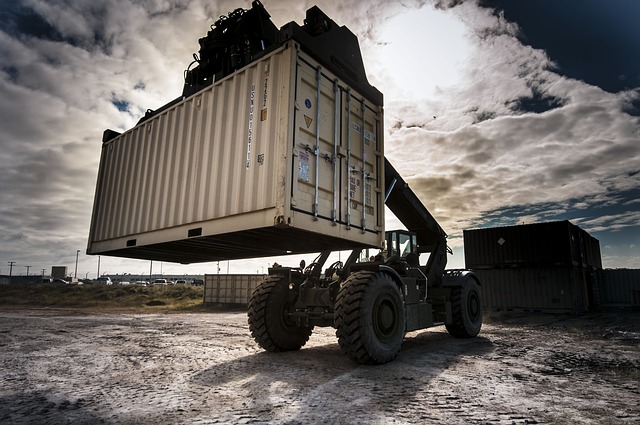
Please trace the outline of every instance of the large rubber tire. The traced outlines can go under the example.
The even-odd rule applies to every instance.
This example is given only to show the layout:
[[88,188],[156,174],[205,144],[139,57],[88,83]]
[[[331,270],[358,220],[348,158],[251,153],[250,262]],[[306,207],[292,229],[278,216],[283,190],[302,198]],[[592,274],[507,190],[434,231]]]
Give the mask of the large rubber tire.
[[262,348],[270,352],[277,352],[297,350],[306,344],[313,330],[313,327],[300,326],[285,316],[289,299],[289,283],[285,277],[280,275],[271,275],[260,283],[251,296],[248,311],[248,322],[251,335]]
[[483,312],[480,288],[477,282],[473,277],[465,277],[462,285],[452,288],[451,297],[452,316],[453,322],[445,325],[450,335],[459,338],[471,338],[477,336],[482,326]]
[[342,286],[338,294],[335,306],[334,320],[336,327],[336,334],[342,351],[351,359],[362,364],[382,364],[390,361],[398,356],[405,333],[405,309],[401,291],[398,286],[388,274],[369,271],[360,271],[349,276]]

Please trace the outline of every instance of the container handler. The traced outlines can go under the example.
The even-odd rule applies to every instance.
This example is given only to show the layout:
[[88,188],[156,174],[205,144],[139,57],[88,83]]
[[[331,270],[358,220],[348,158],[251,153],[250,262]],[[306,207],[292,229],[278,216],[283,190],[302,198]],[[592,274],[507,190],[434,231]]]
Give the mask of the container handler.
[[[357,37],[344,26],[339,26],[317,7],[308,9],[303,27],[292,21],[278,30],[260,1],[254,0],[250,10],[238,9],[219,19],[199,42],[201,48],[186,72],[182,96],[158,109],[147,111],[134,128],[122,134],[109,130],[105,131],[87,253],[186,263],[308,252],[321,252],[313,262],[295,267],[271,266],[268,277],[256,288],[249,302],[248,319],[251,335],[264,350],[277,352],[301,349],[308,340],[315,326],[335,326],[340,348],[350,358],[362,364],[383,364],[397,357],[406,332],[442,325],[456,338],[476,337],[482,325],[480,282],[472,272],[461,270],[446,271],[448,236],[384,155],[382,140],[382,94],[367,82]],[[384,232],[384,204],[395,214],[407,230]],[[353,249],[347,260],[326,265],[332,251]],[[227,164],[239,159],[230,146],[236,139],[244,144],[241,167]],[[168,177],[148,163],[153,157],[170,168]],[[248,125],[242,131],[234,126],[234,106]],[[381,249],[377,255],[361,260],[363,251],[370,248]],[[248,87],[250,98],[244,103],[235,96]],[[237,195],[243,188],[246,198],[259,197],[267,200],[239,199]],[[419,263],[420,254],[430,253],[424,266]],[[216,174],[219,170],[229,170],[229,180]],[[269,155],[276,156],[273,168],[267,168]],[[278,152],[259,151],[264,145]],[[261,122],[273,132],[262,132]],[[220,194],[223,183],[232,185]],[[263,187],[252,193],[257,182]],[[231,124],[219,123],[225,116]],[[167,193],[173,189],[187,193]]]
[[[300,267],[273,267],[268,270],[269,275],[255,290],[250,300],[248,316],[251,334],[262,348],[272,352],[297,350],[307,342],[315,326],[335,326],[341,350],[351,359],[364,364],[381,364],[393,360],[398,354],[406,332],[443,325],[452,336],[459,338],[475,337],[479,333],[482,323],[482,305],[479,280],[472,272],[461,270],[445,270],[447,256],[446,234],[391,164],[385,159],[386,205],[409,230],[386,231],[386,250],[367,261],[360,261],[362,250],[354,250],[344,263],[339,261],[324,268],[331,251],[322,252],[309,266],[301,263]],[[420,267],[419,258],[420,253],[430,253],[426,265]]]

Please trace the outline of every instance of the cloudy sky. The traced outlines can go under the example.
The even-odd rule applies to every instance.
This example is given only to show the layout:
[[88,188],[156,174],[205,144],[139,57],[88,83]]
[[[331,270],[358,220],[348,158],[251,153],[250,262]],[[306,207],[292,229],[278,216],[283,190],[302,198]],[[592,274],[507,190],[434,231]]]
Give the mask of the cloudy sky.
[[[600,240],[604,267],[640,268],[640,35],[638,21],[640,2],[621,0],[428,1],[406,0],[317,1],[263,0],[278,28],[291,20],[302,24],[306,9],[316,4],[337,23],[346,25],[359,37],[369,81],[385,94],[386,154],[449,234],[454,253],[449,266],[463,268],[462,229],[569,219]],[[97,258],[85,255],[102,132],[106,127],[122,131],[132,127],[147,108],[156,109],[182,92],[183,72],[198,49],[197,41],[218,17],[238,7],[250,8],[247,0],[16,0],[0,5],[0,274],[8,274],[10,261],[16,261],[13,274],[37,273],[54,265],[75,266],[76,251],[80,249],[78,277],[96,277]],[[101,273],[149,273],[149,262],[101,257]],[[226,263],[222,271],[245,273],[265,270],[274,258]],[[163,273],[216,273],[216,264],[182,265],[163,263]],[[397,225],[391,217],[388,228]]]

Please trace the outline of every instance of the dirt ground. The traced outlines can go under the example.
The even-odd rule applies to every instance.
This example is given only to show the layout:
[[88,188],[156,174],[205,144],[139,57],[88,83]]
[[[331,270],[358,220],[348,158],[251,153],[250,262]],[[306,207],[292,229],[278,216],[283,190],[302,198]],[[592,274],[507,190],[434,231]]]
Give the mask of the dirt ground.
[[316,329],[309,342],[301,351],[278,354],[265,353],[250,339],[245,311],[174,314],[89,313],[85,311],[49,309],[0,309],[0,423],[206,424],[210,423],[375,424],[402,423],[472,424],[597,424],[640,423],[640,312],[610,313],[577,317],[542,315],[512,318],[486,324],[477,339],[455,340],[442,328],[408,333],[398,359],[383,366],[362,366],[349,361],[340,351],[332,328]]

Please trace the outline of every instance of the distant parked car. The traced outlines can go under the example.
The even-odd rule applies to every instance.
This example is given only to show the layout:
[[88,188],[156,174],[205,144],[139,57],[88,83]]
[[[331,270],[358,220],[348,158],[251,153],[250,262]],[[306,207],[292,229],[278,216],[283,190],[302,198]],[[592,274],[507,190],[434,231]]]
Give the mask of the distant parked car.
[[110,277],[99,277],[95,282],[99,284],[112,285],[112,281],[111,281]]
[[169,282],[165,279],[155,279],[154,282],[154,284],[165,285],[169,284],[167,283]]
[[54,278],[52,283],[57,284],[69,284],[69,282],[63,279],[57,278],[55,280]]
[[176,280],[175,283],[176,285],[181,284],[185,284],[187,283],[186,280]]
[[196,286],[203,286],[204,284],[204,280],[200,279],[195,279],[192,284]]

